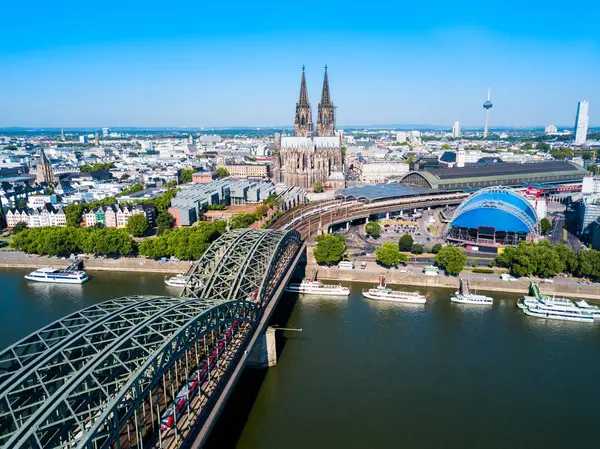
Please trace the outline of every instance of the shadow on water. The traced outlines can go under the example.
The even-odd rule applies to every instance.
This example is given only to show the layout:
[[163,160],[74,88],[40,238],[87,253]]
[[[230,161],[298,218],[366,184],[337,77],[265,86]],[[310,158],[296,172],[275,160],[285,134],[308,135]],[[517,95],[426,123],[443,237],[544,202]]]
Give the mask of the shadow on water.
[[[234,449],[237,445],[268,371],[268,369],[246,368],[243,372],[209,436],[203,448],[209,449]],[[282,328],[287,324],[298,299],[298,294],[287,294],[283,293],[268,325],[277,325]],[[276,332],[276,339],[277,357],[279,358],[285,347],[287,341],[282,332]],[[305,262],[301,259],[293,276],[294,280],[303,278],[305,271]]]

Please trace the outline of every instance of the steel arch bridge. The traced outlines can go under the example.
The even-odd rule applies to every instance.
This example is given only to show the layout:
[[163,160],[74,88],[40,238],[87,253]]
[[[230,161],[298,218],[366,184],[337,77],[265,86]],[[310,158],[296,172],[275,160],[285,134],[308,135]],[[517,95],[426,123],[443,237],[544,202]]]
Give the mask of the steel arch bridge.
[[[158,296],[130,296],[107,301],[74,313],[31,334],[0,353],[0,446],[36,448],[71,447],[107,448],[167,446],[174,445],[205,418],[220,388],[256,330],[266,305],[272,300],[301,245],[300,235],[295,231],[245,230],[227,233],[215,241],[202,257],[186,274],[188,285],[179,298]],[[171,422],[164,423],[171,409]]]

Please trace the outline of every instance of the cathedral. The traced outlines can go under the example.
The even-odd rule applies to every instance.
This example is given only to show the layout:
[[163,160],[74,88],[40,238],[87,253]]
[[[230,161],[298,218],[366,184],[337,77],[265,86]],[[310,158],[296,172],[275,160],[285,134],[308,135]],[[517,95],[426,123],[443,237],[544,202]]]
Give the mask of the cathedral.
[[308,96],[305,74],[303,67],[299,100],[296,106],[294,136],[282,136],[278,139],[274,174],[276,182],[282,182],[289,186],[299,186],[310,190],[318,180],[325,186],[329,185],[335,188],[344,188],[341,136],[335,133],[335,109],[331,99],[326,65],[321,98],[317,111],[317,125],[315,133],[312,117],[312,111]]

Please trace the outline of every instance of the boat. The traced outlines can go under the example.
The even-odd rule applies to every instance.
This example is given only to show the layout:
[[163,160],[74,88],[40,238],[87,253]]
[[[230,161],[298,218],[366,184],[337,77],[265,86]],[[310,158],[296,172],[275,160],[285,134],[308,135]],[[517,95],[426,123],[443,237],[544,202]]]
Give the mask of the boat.
[[341,285],[336,285],[324,284],[316,279],[317,275],[316,270],[312,279],[305,278],[299,283],[291,283],[286,286],[285,291],[292,293],[300,293],[310,295],[333,296],[349,296],[350,292],[350,289]]
[[385,281],[385,275],[381,273],[379,280],[379,285],[375,288],[363,290],[362,295],[367,298],[377,300],[411,303],[425,304],[427,300],[426,296],[421,294],[418,292],[395,291],[387,287]]
[[32,281],[50,283],[77,284],[83,284],[89,280],[89,276],[85,271],[73,269],[72,270],[66,269],[60,269],[52,267],[45,267],[34,271],[24,276],[25,279]]
[[165,281],[164,279],[165,284],[171,287],[184,288],[188,282],[183,274],[178,274],[178,275],[168,278],[165,275]]
[[524,301],[525,306],[521,309],[526,315],[545,319],[559,320],[594,323],[594,315],[590,312],[579,307],[569,300],[570,305],[565,302],[565,298],[558,298],[562,301],[557,302],[550,298],[537,298],[532,300]]
[[455,295],[450,298],[452,302],[466,304],[485,305],[489,305],[493,304],[493,298],[483,295],[479,295],[475,293],[470,292],[469,284],[468,280],[464,279],[460,279],[459,284],[459,290],[455,292]]
[[588,304],[585,300],[580,300],[582,301],[577,301],[576,304],[580,309],[588,312],[592,314],[596,319],[600,319],[600,307],[598,306]]
[[433,265],[428,265],[430,266],[425,266],[423,269],[423,273],[427,276],[435,276],[439,275],[439,268]]

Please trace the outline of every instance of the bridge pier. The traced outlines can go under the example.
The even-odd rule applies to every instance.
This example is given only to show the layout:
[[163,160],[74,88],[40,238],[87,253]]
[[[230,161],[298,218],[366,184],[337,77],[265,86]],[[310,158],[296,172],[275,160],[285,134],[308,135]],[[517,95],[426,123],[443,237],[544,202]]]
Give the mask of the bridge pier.
[[276,345],[275,336],[275,328],[269,326],[266,331],[260,336],[251,350],[248,359],[247,366],[254,368],[268,368],[276,365],[277,363]]

